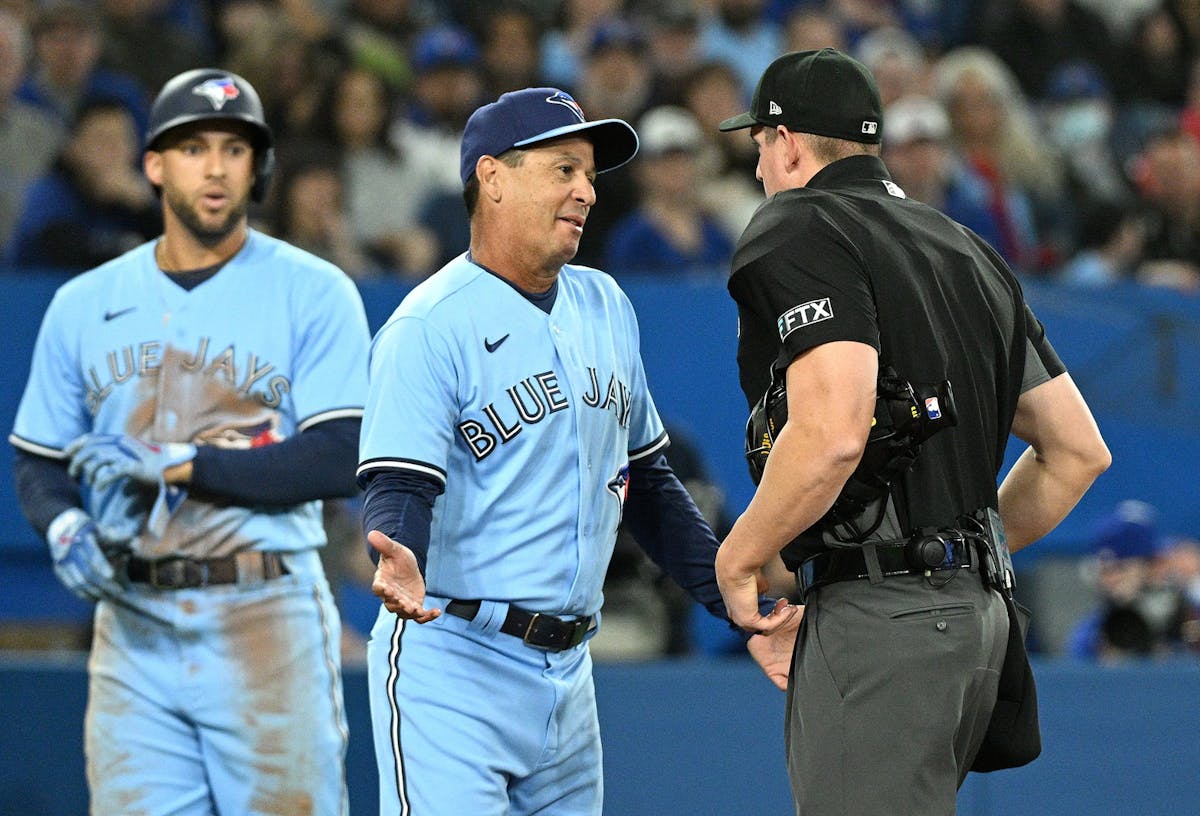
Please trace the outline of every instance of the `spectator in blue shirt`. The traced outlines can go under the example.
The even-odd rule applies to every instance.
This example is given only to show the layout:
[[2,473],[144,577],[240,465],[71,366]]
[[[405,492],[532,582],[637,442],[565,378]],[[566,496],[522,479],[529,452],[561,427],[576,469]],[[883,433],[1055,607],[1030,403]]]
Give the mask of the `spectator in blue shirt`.
[[637,209],[615,222],[610,230],[606,244],[606,268],[613,274],[638,271],[650,271],[674,274],[691,269],[722,268],[729,263],[734,248],[732,238],[723,231],[719,222],[703,209],[698,192],[698,153],[703,143],[698,122],[687,110],[672,106],[661,106],[647,112],[639,121],[640,151],[632,167],[640,197]]
[[34,60],[32,69],[17,92],[17,98],[50,113],[65,127],[75,120],[84,104],[99,99],[119,102],[133,118],[138,137],[145,132],[148,120],[148,92],[129,76],[105,69],[99,63],[104,44],[100,18],[92,7],[74,2],[52,2],[37,13],[32,26]]
[[59,268],[81,271],[109,260],[161,233],[160,208],[148,183],[135,165],[140,153],[140,140],[128,111],[119,101],[95,100],[83,106],[52,169],[29,187],[21,215],[5,257],[7,264],[24,267]]

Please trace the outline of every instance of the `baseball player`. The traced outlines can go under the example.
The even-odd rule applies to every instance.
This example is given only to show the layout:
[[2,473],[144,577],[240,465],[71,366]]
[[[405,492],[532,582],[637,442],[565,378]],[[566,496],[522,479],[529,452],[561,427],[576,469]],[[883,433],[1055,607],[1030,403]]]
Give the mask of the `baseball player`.
[[[530,88],[505,94],[474,112],[463,133],[460,171],[471,224],[471,248],[413,290],[374,339],[358,472],[366,491],[364,524],[379,558],[373,589],[384,600],[368,646],[370,699],[380,777],[380,813],[433,816],[601,813],[601,748],[587,642],[599,625],[603,581],[622,515],[646,552],[712,613],[724,616],[712,569],[716,541],[662,455],[669,442],[646,386],[633,308],[613,280],[598,270],[570,265],[595,198],[594,175],[629,161],[637,151],[637,134],[622,120],[589,121],[569,94],[552,88]],[[752,637],[748,646],[768,675],[781,685],[794,628],[794,608],[762,599],[768,635]]]
[[320,499],[353,494],[356,450],[365,390],[369,334],[361,301],[350,280],[334,266],[247,227],[248,202],[261,199],[271,173],[272,139],[257,93],[244,79],[222,70],[185,71],[165,84],[154,103],[143,162],[145,174],[161,195],[164,235],[68,282],[58,290],[44,318],[10,440],[17,450],[17,488],[23,511],[48,541],[55,571],[70,591],[96,602],[85,731],[86,764],[93,812],[163,814],[338,814],[347,811],[343,764],[347,738],[339,662],[340,623],[317,551],[324,543]]

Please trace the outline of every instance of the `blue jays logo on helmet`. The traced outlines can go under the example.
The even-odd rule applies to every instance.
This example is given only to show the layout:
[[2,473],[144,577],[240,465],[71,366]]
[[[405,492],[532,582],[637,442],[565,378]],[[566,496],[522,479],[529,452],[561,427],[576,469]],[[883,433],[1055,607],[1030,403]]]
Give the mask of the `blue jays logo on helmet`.
[[220,77],[206,80],[192,89],[192,93],[203,97],[209,101],[215,110],[221,110],[225,103],[238,97],[241,93],[233,80],[228,77]]
[[587,120],[582,109],[579,105],[571,96],[562,91],[558,91],[545,99],[547,102],[564,106],[571,110],[581,123]]

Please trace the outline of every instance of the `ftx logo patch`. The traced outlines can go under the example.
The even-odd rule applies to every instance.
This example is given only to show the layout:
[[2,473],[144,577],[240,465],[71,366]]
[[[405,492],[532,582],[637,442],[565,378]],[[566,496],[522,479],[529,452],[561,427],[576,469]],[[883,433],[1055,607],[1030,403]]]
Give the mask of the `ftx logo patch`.
[[225,77],[209,79],[193,88],[192,93],[208,100],[215,110],[221,110],[226,102],[237,98],[241,93],[232,79]]
[[778,317],[777,323],[781,341],[796,329],[832,318],[833,314],[829,298],[823,298],[799,305],[790,309]]

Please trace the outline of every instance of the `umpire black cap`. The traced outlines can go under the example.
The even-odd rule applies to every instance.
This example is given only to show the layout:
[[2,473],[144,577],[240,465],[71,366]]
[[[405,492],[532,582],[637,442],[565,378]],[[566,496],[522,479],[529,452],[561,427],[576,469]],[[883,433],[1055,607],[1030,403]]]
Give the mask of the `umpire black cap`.
[[881,141],[882,121],[882,105],[877,85],[869,70],[861,63],[836,49],[825,49],[794,52],[779,57],[768,66],[759,81],[752,99],[750,111],[723,121],[719,126],[720,131],[730,131],[760,125],[770,128],[783,125],[794,131],[877,145]]
[[153,150],[160,139],[170,130],[189,123],[207,120],[242,122],[250,126],[255,154],[255,180],[250,194],[254,201],[262,201],[274,165],[273,134],[265,119],[262,103],[253,86],[238,74],[218,69],[203,68],[185,71],[166,82],[152,104],[145,140],[146,150]]

